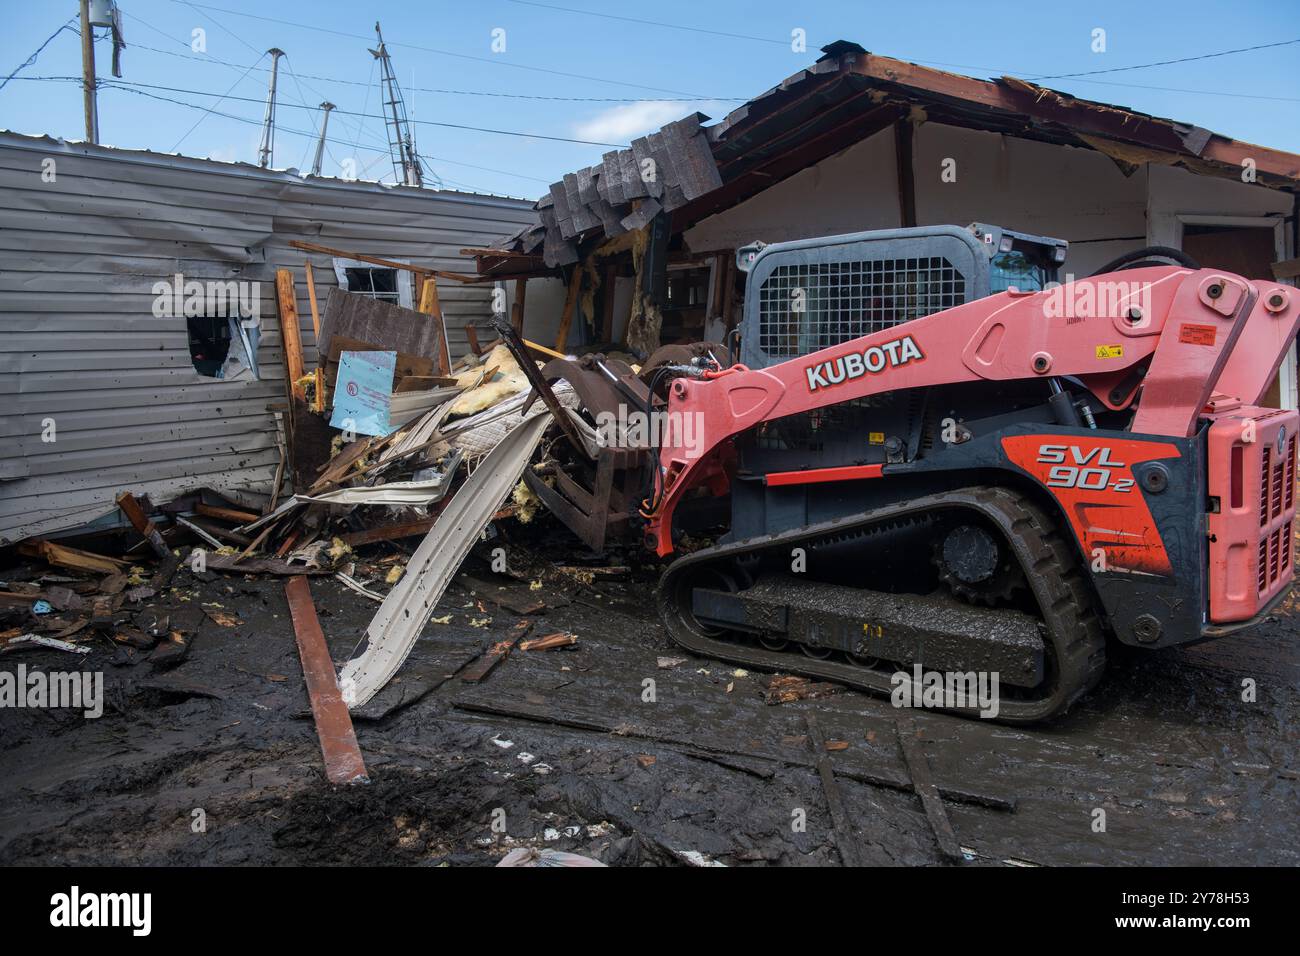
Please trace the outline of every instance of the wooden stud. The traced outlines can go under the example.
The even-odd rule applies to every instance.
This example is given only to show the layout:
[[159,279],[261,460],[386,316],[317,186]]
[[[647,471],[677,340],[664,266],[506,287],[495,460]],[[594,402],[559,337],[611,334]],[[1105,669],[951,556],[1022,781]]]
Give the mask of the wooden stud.
[[418,311],[434,318],[439,324],[440,342],[437,372],[444,374],[450,373],[452,367],[445,321],[441,309],[436,278],[430,275],[425,277],[421,284]]
[[905,118],[895,122],[895,146],[901,226],[905,228],[916,226],[916,195],[913,163],[915,127],[909,119]]
[[522,337],[523,333],[526,293],[527,278],[515,279],[515,295],[511,313],[512,325],[516,334]]
[[566,347],[578,299],[583,270],[580,264],[574,267],[566,296],[556,340],[555,351],[563,353]]
[[292,273],[287,269],[279,269],[276,273],[276,283],[284,360],[292,396],[303,397],[302,391],[298,383],[304,373],[300,327],[296,304],[296,295]]
[[317,297],[314,280],[313,267],[311,262],[305,262],[305,269],[306,283],[313,325],[314,334],[319,343],[320,329],[320,322]]

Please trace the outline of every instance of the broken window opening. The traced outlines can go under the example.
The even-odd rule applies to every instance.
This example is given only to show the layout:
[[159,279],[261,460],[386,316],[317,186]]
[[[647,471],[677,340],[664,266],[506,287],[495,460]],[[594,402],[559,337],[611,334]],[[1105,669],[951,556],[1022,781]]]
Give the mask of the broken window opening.
[[206,377],[217,378],[229,354],[232,338],[229,320],[225,317],[202,315],[187,317],[191,360],[197,372]]
[[232,380],[245,377],[260,379],[256,359],[261,330],[253,318],[245,319],[236,314],[205,314],[186,317],[191,361],[197,373],[205,377],[224,380]]
[[375,265],[358,260],[335,258],[333,262],[339,288],[345,291],[413,309],[413,288],[412,275],[409,271]]

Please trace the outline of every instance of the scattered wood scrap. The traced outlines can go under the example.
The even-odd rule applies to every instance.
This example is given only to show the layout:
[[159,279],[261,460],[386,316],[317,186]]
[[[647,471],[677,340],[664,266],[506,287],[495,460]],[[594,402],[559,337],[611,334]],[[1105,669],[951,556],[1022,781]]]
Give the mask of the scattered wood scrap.
[[522,642],[519,646],[520,650],[525,652],[532,651],[544,651],[577,644],[577,637],[570,633],[558,632],[546,636]]
[[39,539],[31,539],[19,545],[18,551],[26,556],[41,558],[51,565],[98,574],[111,574],[131,567],[130,562],[97,554]]
[[805,714],[805,722],[808,732],[808,739],[831,818],[837,852],[845,866],[859,866],[863,864],[859,838],[851,824],[840,787],[834,776],[833,765],[827,751],[828,747],[820,731],[814,714]]
[[931,769],[923,748],[915,722],[910,718],[896,718],[895,729],[905,762],[914,789],[921,801],[924,812],[941,851],[946,858],[955,862],[965,859],[931,775]]
[[170,550],[156,527],[152,524],[138,500],[128,491],[123,491],[116,497],[116,503],[133,527],[145,540],[158,557],[165,558],[170,554]]
[[369,777],[357,742],[350,715],[341,695],[334,667],[315,609],[308,581],[300,576],[286,582],[285,591],[316,727],[322,750],[327,778],[333,784],[369,783]]
[[515,625],[514,633],[505,639],[496,643],[479,659],[465,668],[460,674],[460,680],[466,683],[475,684],[484,681],[492,670],[507,657],[518,642],[532,627],[532,621],[524,620]]
[[826,682],[816,682],[807,678],[790,675],[776,675],[770,680],[764,693],[764,702],[768,705],[774,705],[790,703],[800,700],[812,700],[828,697],[842,692],[844,688],[840,685]]

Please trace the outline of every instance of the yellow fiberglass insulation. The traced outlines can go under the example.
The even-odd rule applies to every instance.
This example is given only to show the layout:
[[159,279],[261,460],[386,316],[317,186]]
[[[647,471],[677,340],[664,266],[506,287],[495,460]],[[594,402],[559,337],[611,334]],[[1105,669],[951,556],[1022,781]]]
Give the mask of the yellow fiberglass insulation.
[[480,375],[480,369],[498,369],[491,379],[462,394],[453,405],[449,414],[450,418],[475,414],[493,406],[502,400],[523,391],[529,387],[528,380],[506,347],[500,344],[480,360],[479,366],[457,376],[459,385],[471,384]]

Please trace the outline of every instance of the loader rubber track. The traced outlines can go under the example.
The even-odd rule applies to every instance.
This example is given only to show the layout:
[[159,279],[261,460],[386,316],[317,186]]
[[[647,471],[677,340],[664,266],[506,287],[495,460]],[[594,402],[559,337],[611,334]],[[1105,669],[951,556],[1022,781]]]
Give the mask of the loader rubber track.
[[[835,659],[817,660],[796,651],[768,650],[754,643],[723,639],[702,632],[691,612],[691,590],[699,572],[730,570],[747,557],[804,546],[863,535],[899,523],[928,520],[943,510],[962,509],[979,513],[999,530],[1024,570],[1028,585],[1039,607],[1040,627],[1046,646],[1044,681],[1028,695],[1001,693],[999,722],[1024,725],[1060,716],[1099,681],[1105,664],[1105,634],[1073,545],[1063,537],[1045,511],[1023,497],[1002,487],[978,487],[946,492],[872,510],[862,514],[774,535],[760,536],[697,551],[672,563],[661,577],[657,596],[660,614],[671,637],[690,653],[764,670],[785,672],[840,683],[859,690],[888,695],[894,689],[890,679],[897,666],[875,669]],[[979,712],[970,707],[951,709],[968,717]]]

